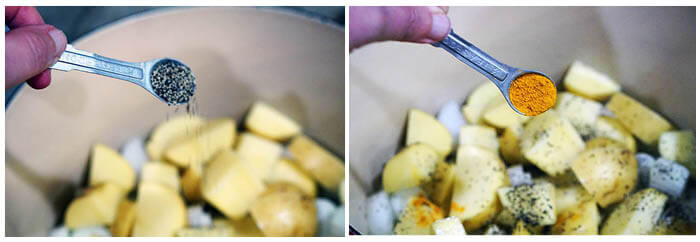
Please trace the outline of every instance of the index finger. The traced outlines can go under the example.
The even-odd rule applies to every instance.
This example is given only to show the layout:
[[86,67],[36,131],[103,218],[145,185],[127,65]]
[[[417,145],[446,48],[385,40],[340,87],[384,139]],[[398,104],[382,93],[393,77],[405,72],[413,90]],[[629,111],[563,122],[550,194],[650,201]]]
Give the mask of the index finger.
[[22,6],[6,6],[5,9],[5,21],[9,28],[16,28],[24,26],[33,25],[45,24],[44,20],[39,13],[34,7]]

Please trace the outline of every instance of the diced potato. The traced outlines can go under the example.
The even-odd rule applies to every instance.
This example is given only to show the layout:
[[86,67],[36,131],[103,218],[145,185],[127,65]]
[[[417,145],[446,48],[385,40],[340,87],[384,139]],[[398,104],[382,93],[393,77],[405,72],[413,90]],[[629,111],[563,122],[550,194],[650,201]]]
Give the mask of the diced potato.
[[614,93],[620,91],[621,86],[608,76],[578,61],[574,61],[568,70],[563,80],[566,90],[581,96],[599,101],[602,101],[606,99]]
[[696,223],[695,219],[696,215],[695,207],[695,201],[692,201],[693,207],[688,206],[681,203],[670,201],[666,208],[650,233],[654,235],[696,235]]
[[584,142],[569,121],[561,117],[558,113],[553,110],[549,111],[534,117],[525,125],[520,144],[521,149],[525,157],[539,168],[551,176],[555,176],[564,173],[570,166],[572,161],[580,152],[584,150]]
[[[261,237],[265,235],[263,233],[257,225],[254,219],[250,215],[240,219],[229,221],[226,222],[230,222],[230,226],[232,226],[234,232],[234,236],[239,237]],[[215,220],[214,227],[218,226]]]
[[485,111],[483,118],[485,123],[496,128],[503,129],[510,126],[521,124],[526,121],[530,119],[530,116],[521,115],[514,111],[507,103],[504,98],[501,98],[501,103]]
[[282,146],[278,143],[258,136],[250,133],[244,133],[239,136],[239,138],[237,142],[236,153],[240,159],[244,162],[249,169],[249,173],[256,176],[261,179],[264,179],[268,177],[271,170],[280,158],[282,151]]
[[131,235],[131,231],[133,227],[136,216],[136,208],[135,203],[128,200],[122,200],[119,204],[116,217],[110,229],[113,236],[120,237],[127,237]]
[[450,216],[456,216],[462,220],[467,231],[472,231],[484,225],[494,217],[499,211],[501,207],[497,194],[498,189],[508,185],[508,180],[504,163],[496,154],[485,149],[475,146],[461,146],[457,152],[457,163],[455,167],[455,181],[450,210]]
[[559,94],[556,101],[555,110],[572,124],[578,133],[583,136],[588,136],[593,133],[596,120],[598,117],[603,106],[598,102],[574,95],[574,94],[564,92]]
[[232,219],[240,219],[247,213],[256,200],[258,196],[265,190],[265,186],[262,180],[256,176],[248,173],[244,162],[238,158],[236,154],[230,150],[224,150],[218,154],[216,158],[207,165],[204,171],[202,182],[202,194],[205,200],[207,201],[228,217]]
[[187,225],[187,219],[185,203],[178,193],[160,184],[147,182],[139,184],[137,201],[136,202],[136,215],[132,235],[140,237],[147,236],[174,236],[175,232]]
[[555,205],[555,189],[553,185],[547,182],[543,182],[532,185],[523,185],[515,187],[503,187],[498,190],[498,196],[503,207],[514,213],[516,217],[521,219],[529,225],[551,225],[556,222]]
[[500,153],[506,163],[511,164],[522,164],[527,162],[527,160],[524,156],[521,149],[520,144],[521,137],[524,131],[522,125],[514,125],[512,126],[506,127],[503,133],[499,139],[499,145]]
[[436,221],[441,219],[445,216],[440,208],[432,203],[425,197],[421,195],[413,197],[409,202],[400,217],[398,222],[394,228],[394,233],[398,235],[429,235],[432,231],[432,224]]
[[127,161],[123,159],[117,151],[101,144],[97,144],[93,147],[90,160],[91,160],[89,175],[89,186],[95,186],[104,183],[110,183],[121,186],[125,191],[129,191],[134,187],[136,175],[134,170]]
[[437,163],[435,170],[432,174],[429,182],[423,186],[423,190],[429,195],[430,200],[437,204],[439,206],[445,211],[449,211],[451,196],[453,190],[454,180],[455,179],[454,172],[454,164],[450,164],[444,161],[441,161]]
[[658,148],[661,156],[666,159],[678,162],[688,168],[692,177],[695,178],[696,159],[695,152],[695,136],[693,132],[689,130],[682,131],[671,131],[665,132],[660,135]]
[[247,128],[256,134],[260,135],[269,139],[280,141],[286,140],[300,133],[301,129],[300,125],[290,118],[272,107],[262,102],[254,103],[249,112],[246,119],[245,124]]
[[316,234],[317,228],[317,222],[315,202],[313,198],[304,194],[300,189],[293,185],[286,183],[275,183],[268,186],[265,192],[258,197],[251,208],[251,215],[260,228],[266,236],[278,237],[301,236],[312,236]]
[[511,228],[515,226],[518,221],[518,219],[513,212],[507,209],[501,209],[499,213],[496,216],[493,221],[494,223],[502,226]]
[[631,133],[616,119],[611,117],[599,116],[595,123],[593,137],[603,137],[611,139],[619,142],[625,145],[632,153],[636,152],[636,141]]
[[634,154],[617,142],[607,146],[591,148],[584,151],[572,162],[572,169],[576,176],[588,193],[592,195],[597,202],[602,207],[606,207],[609,205],[620,201],[634,189],[637,181],[637,162]]
[[408,119],[405,145],[409,145],[417,143],[423,143],[432,146],[442,158],[448,155],[452,150],[453,141],[451,135],[445,126],[441,123],[433,116],[417,109],[410,109],[408,115]]
[[73,200],[67,208],[65,216],[65,224],[68,228],[73,229],[85,227],[104,225],[109,225],[113,223],[117,214],[119,204],[127,193],[119,186],[108,182],[96,186],[89,189],[86,194]]
[[661,215],[664,206],[667,200],[667,196],[660,192],[652,188],[648,188],[640,191],[627,198],[618,206],[611,213],[606,220],[601,229],[601,234],[606,235],[623,234],[644,235],[652,232],[654,225]]
[[532,233],[527,229],[525,221],[519,220],[513,230],[512,235],[531,235]]
[[200,128],[202,129],[194,135],[190,136],[171,145],[165,151],[165,156],[167,160],[180,167],[186,167],[193,163],[202,163],[207,162],[216,155],[217,152],[232,147],[236,134],[235,121],[231,119],[219,119],[210,121]]
[[623,149],[628,149],[622,143],[618,142],[618,141],[603,137],[597,137],[599,138],[594,138],[587,141],[586,142],[586,150],[588,150],[597,148],[601,148],[610,146],[614,146],[619,147]]
[[567,235],[598,235],[598,226],[601,220],[596,203],[597,202],[590,200],[592,201],[585,202],[569,209],[565,210],[557,215],[557,222],[552,228],[552,234]]
[[189,136],[192,136],[196,134],[201,126],[205,124],[204,119],[198,116],[192,115],[184,115],[169,119],[156,127],[152,133],[146,145],[146,149],[149,156],[152,161],[165,161],[164,153],[165,149],[171,145]]
[[143,170],[141,176],[141,182],[152,182],[160,184],[172,189],[178,193],[180,189],[180,179],[177,168],[169,163],[159,162],[149,162],[144,165]]
[[265,182],[269,184],[282,182],[286,182],[294,185],[301,189],[306,195],[314,197],[316,196],[316,185],[310,175],[291,161],[285,158],[283,158],[276,162],[265,180]]
[[473,125],[465,125],[460,130],[460,135],[459,146],[472,145],[479,146],[494,152],[494,153],[498,153],[499,145],[496,130],[493,128],[487,126]]
[[496,85],[490,82],[484,82],[477,87],[469,96],[467,102],[465,106],[463,106],[462,111],[468,123],[473,124],[483,124],[483,115],[485,111],[500,103],[500,99],[505,99]]
[[389,193],[408,188],[419,186],[430,182],[430,176],[435,170],[437,164],[440,159],[436,151],[429,145],[419,143],[405,147],[401,151],[388,161],[384,168],[382,177],[383,189]]
[[432,225],[433,230],[433,234],[438,235],[466,235],[466,232],[459,218],[455,217],[449,217],[435,221]]
[[202,164],[198,163],[194,164],[190,164],[183,174],[180,180],[182,187],[183,194],[187,201],[193,202],[197,202],[202,200],[201,187],[201,182],[203,170]]
[[663,117],[646,106],[623,93],[618,92],[614,94],[606,106],[610,110],[613,112],[618,119],[625,127],[628,130],[646,144],[648,145],[655,146],[661,134],[666,131],[672,129],[672,125]]
[[207,226],[203,228],[184,228],[177,231],[176,234],[177,237],[229,237],[233,235],[233,232],[231,228],[219,227],[208,228]]
[[336,193],[338,189],[339,184],[344,180],[345,172],[344,164],[341,160],[309,138],[302,135],[294,137],[288,147],[288,148],[295,162],[312,176],[326,189],[332,192]]
[[586,202],[593,200],[593,197],[580,185],[570,185],[563,187],[556,187],[555,194],[556,213],[561,214],[562,212],[571,208],[575,208],[579,205]]

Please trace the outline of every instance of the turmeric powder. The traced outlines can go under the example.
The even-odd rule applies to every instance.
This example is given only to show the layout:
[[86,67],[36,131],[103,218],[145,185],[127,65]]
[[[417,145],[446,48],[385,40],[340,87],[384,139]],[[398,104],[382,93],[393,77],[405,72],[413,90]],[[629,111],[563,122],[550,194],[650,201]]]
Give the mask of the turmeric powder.
[[527,116],[534,116],[546,111],[555,104],[557,92],[556,88],[550,80],[545,76],[539,74],[529,73],[518,77],[510,84],[509,93],[510,101],[516,109]]

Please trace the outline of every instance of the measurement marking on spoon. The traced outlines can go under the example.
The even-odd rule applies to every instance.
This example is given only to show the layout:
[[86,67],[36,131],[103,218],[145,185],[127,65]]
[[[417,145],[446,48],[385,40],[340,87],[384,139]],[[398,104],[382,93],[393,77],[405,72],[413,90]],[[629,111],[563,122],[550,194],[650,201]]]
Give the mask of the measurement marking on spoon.
[[88,68],[97,68],[108,72],[133,78],[139,79],[143,78],[143,73],[140,68],[133,67],[105,61],[94,58],[94,57],[66,51],[60,58],[59,61],[65,61]]

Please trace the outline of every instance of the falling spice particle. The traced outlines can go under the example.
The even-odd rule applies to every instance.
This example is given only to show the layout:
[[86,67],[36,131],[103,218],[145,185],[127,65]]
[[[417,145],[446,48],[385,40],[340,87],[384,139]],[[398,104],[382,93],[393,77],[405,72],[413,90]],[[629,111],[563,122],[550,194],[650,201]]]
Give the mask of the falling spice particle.
[[177,105],[187,103],[194,94],[196,87],[196,83],[195,78],[189,67],[174,60],[163,60],[165,61],[158,62],[151,72],[151,84],[155,93],[163,99],[170,105]]

